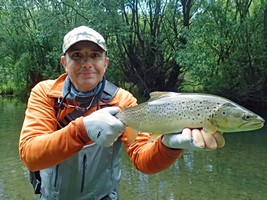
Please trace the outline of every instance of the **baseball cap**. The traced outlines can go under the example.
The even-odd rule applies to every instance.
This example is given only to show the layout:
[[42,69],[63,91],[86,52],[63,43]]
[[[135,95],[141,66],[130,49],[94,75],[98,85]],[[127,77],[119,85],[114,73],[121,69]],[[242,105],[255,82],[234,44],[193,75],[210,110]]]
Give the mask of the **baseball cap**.
[[86,26],[81,26],[76,28],[75,28],[66,34],[64,37],[62,49],[63,49],[63,53],[65,54],[68,49],[74,44],[80,41],[88,41],[92,42],[96,44],[100,47],[105,51],[107,51],[105,40],[102,35],[93,29]]

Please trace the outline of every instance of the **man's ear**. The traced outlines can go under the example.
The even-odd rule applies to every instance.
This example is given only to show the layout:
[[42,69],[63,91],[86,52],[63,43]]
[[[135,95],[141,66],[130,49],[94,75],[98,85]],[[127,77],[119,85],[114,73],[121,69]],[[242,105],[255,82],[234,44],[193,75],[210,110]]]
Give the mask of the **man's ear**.
[[110,58],[106,57],[105,64],[105,71],[107,68],[109,63],[109,59]]
[[61,63],[67,73],[66,63],[66,59],[65,56],[61,56]]

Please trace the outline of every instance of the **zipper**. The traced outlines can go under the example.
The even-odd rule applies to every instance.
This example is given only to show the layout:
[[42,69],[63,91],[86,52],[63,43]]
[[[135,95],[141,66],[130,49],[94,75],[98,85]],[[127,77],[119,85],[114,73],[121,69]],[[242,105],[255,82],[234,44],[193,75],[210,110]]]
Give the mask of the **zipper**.
[[54,183],[54,187],[56,188],[56,185],[58,177],[58,171],[59,165],[56,166],[56,171]]
[[81,194],[83,192],[84,188],[85,175],[87,164],[86,165],[87,158],[86,153],[83,157],[83,168],[82,175],[81,190]]

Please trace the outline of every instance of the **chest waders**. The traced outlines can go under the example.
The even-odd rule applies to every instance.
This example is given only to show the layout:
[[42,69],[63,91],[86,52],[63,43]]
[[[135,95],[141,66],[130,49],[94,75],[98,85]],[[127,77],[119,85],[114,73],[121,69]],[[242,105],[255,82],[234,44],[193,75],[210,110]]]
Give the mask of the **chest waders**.
[[[112,99],[116,94],[119,88],[110,82],[106,80],[103,88],[101,92],[95,98],[93,97],[89,104],[91,104],[89,108],[94,105],[97,104],[97,109],[99,109],[105,107],[111,106],[113,105],[109,105],[108,102],[112,100]],[[68,114],[60,121],[58,121],[58,129],[60,129],[68,125],[70,122],[83,115],[85,111],[80,110],[78,109],[74,109],[74,111]],[[36,171],[34,172],[29,171],[30,179],[30,183],[32,184],[34,191],[35,194],[41,194],[40,189],[41,191],[41,180],[40,171]],[[57,98],[59,99],[55,99],[55,103],[54,108],[55,108],[56,114],[62,109],[64,98]],[[108,104],[105,105],[99,107],[98,102],[99,104],[99,100]]]

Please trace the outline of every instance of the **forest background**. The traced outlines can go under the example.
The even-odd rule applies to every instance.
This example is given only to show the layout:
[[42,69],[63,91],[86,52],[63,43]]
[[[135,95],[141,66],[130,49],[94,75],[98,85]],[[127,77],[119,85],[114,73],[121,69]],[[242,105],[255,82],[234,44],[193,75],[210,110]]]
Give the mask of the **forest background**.
[[267,0],[122,0],[1,0],[0,7],[0,94],[27,97],[32,87],[42,80],[55,78],[64,72],[59,60],[62,54],[62,43],[64,35],[74,27],[82,25],[90,26],[102,34],[107,41],[110,64],[106,75],[109,80],[139,96],[147,96],[152,91],[160,90],[167,91],[202,92],[220,95],[241,103],[267,104]]

